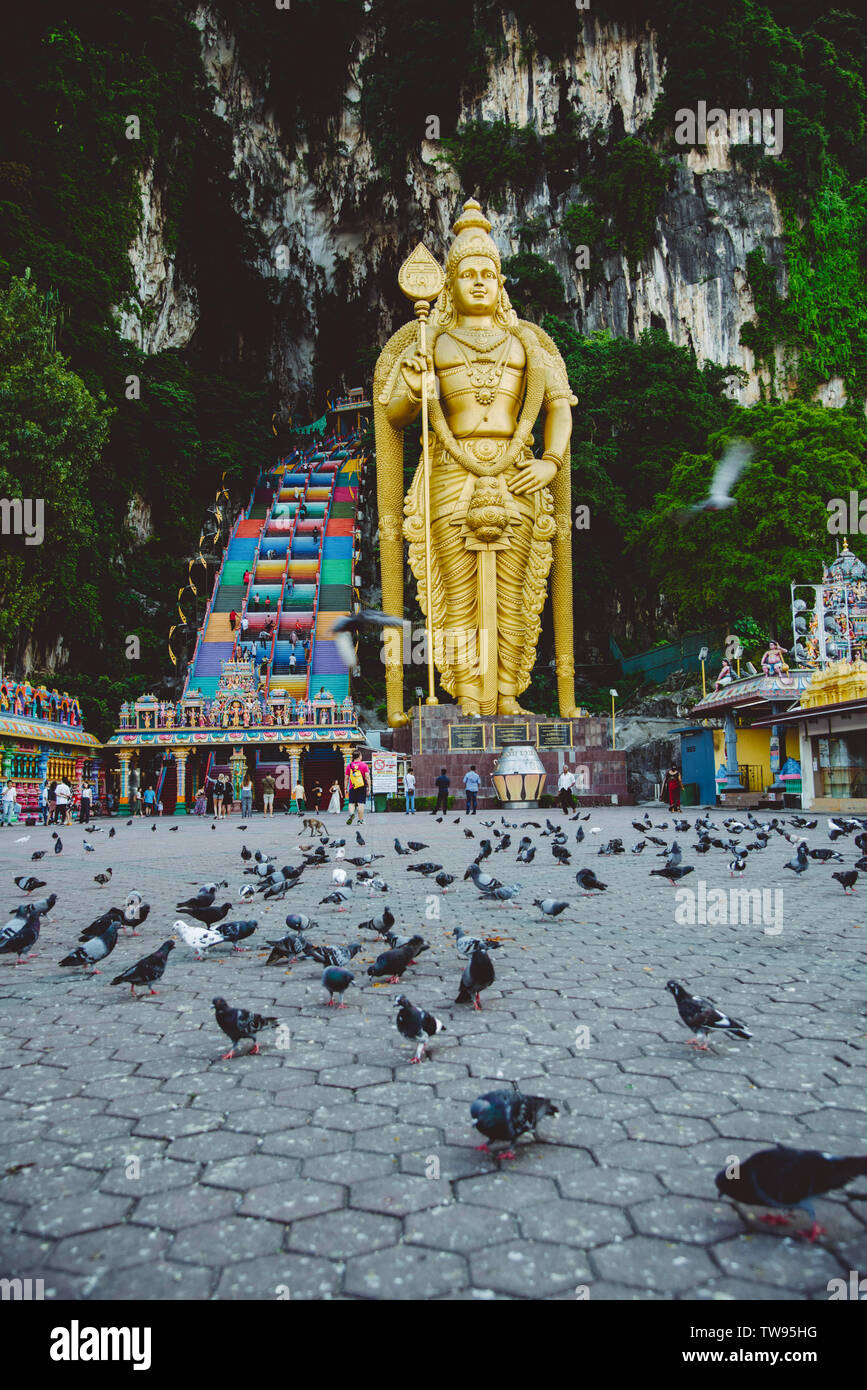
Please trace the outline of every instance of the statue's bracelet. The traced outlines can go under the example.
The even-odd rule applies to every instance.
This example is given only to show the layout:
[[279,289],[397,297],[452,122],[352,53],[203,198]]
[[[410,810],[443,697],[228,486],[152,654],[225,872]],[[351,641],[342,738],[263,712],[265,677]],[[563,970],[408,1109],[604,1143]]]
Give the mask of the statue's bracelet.
[[542,456],[542,461],[548,461],[553,463],[559,468],[561,466],[562,460],[558,455],[550,451],[546,451]]

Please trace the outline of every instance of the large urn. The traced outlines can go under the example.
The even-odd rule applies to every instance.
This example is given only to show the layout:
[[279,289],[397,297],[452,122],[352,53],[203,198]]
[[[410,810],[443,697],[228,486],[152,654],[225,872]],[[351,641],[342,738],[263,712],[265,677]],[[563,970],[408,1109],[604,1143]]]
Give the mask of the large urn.
[[535,808],[542,793],[546,777],[546,770],[535,748],[530,743],[509,745],[502,754],[492,774],[492,780],[498,799],[512,808],[518,810]]

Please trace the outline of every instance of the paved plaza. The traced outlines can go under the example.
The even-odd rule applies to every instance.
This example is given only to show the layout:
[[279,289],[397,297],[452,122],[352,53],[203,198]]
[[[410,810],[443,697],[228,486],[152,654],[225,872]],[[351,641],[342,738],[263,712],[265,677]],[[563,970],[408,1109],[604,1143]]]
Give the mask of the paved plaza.
[[[0,831],[3,922],[22,899],[12,877],[33,871],[59,896],[31,962],[0,957],[0,1277],[43,1278],[46,1297],[61,1299],[828,1299],[827,1281],[867,1267],[867,1182],[818,1200],[817,1215],[827,1232],[812,1245],[717,1198],[713,1175],[728,1162],[779,1142],[842,1154],[867,1152],[867,911],[860,885],[852,897],[816,862],[800,879],[782,867],[794,848],[777,835],[734,882],[726,853],[694,854],[695,834],[679,835],[698,920],[677,922],[678,890],[648,874],[661,863],[650,843],[641,856],[598,857],[598,847],[612,835],[634,844],[634,808],[592,810],[582,846],[561,812],[522,813],[506,819],[566,825],[573,864],[561,868],[537,829],[509,830],[513,845],[484,864],[504,883],[521,882],[517,908],[483,904],[463,874],[496,812],[439,824],[429,815],[369,815],[362,834],[390,888],[386,896],[356,890],[346,912],[317,904],[331,889],[332,864],[309,870],[282,902],[240,904],[241,844],[277,855],[277,863],[300,863],[298,818],[253,816],[248,830],[204,820],[98,822],[99,834],[63,829],[64,854],[52,855],[49,828]],[[177,902],[220,877],[228,879],[233,918],[256,918],[260,925],[245,955],[224,948],[202,963],[180,942],[154,995],[135,998],[110,979],[170,936]],[[514,1162],[480,1152],[468,1109],[474,1097],[512,1082],[555,1101],[561,1114],[541,1121],[539,1142],[519,1144]],[[287,910],[314,916],[313,942],[363,941],[345,1011],[328,1008],[315,962],[265,967],[264,938],[282,936]],[[93,979],[57,966],[86,924],[137,889],[153,907],[139,938],[124,937]],[[696,1055],[665,985],[671,977],[714,1000],[753,1030],[752,1042],[715,1039],[715,1051]],[[397,985],[373,986],[365,971],[383,944],[356,926],[389,904],[399,931],[419,930],[432,945]],[[481,1013],[454,1003],[463,964],[448,933],[455,925],[503,939]],[[213,996],[278,1017],[287,1029],[260,1034],[261,1055],[220,1061],[229,1044],[214,1022]],[[393,1000],[401,992],[446,1022],[424,1065],[409,1065],[413,1047],[395,1032]],[[711,906],[716,888],[769,888],[761,913],[745,923]],[[426,859],[443,865],[458,880],[447,894],[405,868]],[[574,870],[589,866],[611,887],[603,895],[579,896]],[[542,921],[531,900],[555,895],[571,905],[555,922]],[[400,860],[392,848],[393,835],[425,841],[429,849]],[[531,834],[538,851],[530,867],[514,862],[519,835]],[[344,818],[327,817],[328,829],[360,854]],[[836,844],[850,867],[858,853],[849,838]],[[110,865],[113,883],[97,889],[92,876]],[[809,845],[829,845],[822,817]]]

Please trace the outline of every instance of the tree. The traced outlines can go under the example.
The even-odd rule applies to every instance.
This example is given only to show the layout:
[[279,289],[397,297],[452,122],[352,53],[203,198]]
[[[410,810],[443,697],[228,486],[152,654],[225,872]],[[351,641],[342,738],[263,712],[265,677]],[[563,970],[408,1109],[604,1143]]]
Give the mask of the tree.
[[[758,405],[738,413],[734,426],[710,437],[708,451],[683,454],[643,523],[638,542],[649,558],[652,573],[683,626],[729,621],[734,615],[748,612],[765,627],[785,637],[789,629],[790,582],[817,582],[834,551],[828,531],[828,503],[833,497],[848,499],[850,489],[867,490],[867,428],[864,421],[848,413],[798,401]],[[755,453],[735,492],[736,506],[728,511],[700,514],[682,526],[677,514],[706,495],[718,457],[734,432],[751,440]]]
[[29,277],[15,279],[0,295],[0,497],[26,499],[44,508],[44,540],[30,545],[24,536],[3,536],[0,554],[0,644],[7,664],[19,655],[13,644],[25,642],[37,619],[50,612],[47,631],[55,636],[72,631],[92,635],[98,618],[90,576],[92,553],[98,542],[88,484],[108,435],[111,410],[103,396],[93,396],[52,345],[58,309],[40,293]]

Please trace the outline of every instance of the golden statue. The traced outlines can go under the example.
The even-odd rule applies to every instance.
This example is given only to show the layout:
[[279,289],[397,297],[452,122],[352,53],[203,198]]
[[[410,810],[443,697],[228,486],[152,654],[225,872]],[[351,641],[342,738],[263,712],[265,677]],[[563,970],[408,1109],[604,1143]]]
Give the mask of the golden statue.
[[[418,325],[408,322],[392,336],[379,357],[373,378],[383,611],[403,614],[404,537],[409,543],[409,563],[416,579],[442,684],[468,715],[523,714],[517,698],[530,684],[549,572],[553,563],[552,594],[559,707],[562,717],[576,717],[572,617],[570,445],[572,394],[563,360],[553,340],[536,325],[519,319],[510,305],[490,227],[476,200],[469,200],[453,229],[456,235],[447,258],[445,277],[422,246],[412,256],[421,258],[415,282],[423,284],[427,260],[437,273],[429,283],[441,287],[432,314],[427,352],[420,351]],[[430,458],[429,479],[422,460],[404,502],[402,430],[418,416],[425,381],[431,430],[424,454]],[[387,712],[390,726],[406,723],[399,630],[386,629]],[[544,408],[544,453],[534,458],[532,428]],[[416,305],[423,341],[427,304]],[[430,534],[426,529],[425,488],[430,490]],[[402,279],[405,293],[417,297]],[[432,603],[428,602],[428,565]]]

